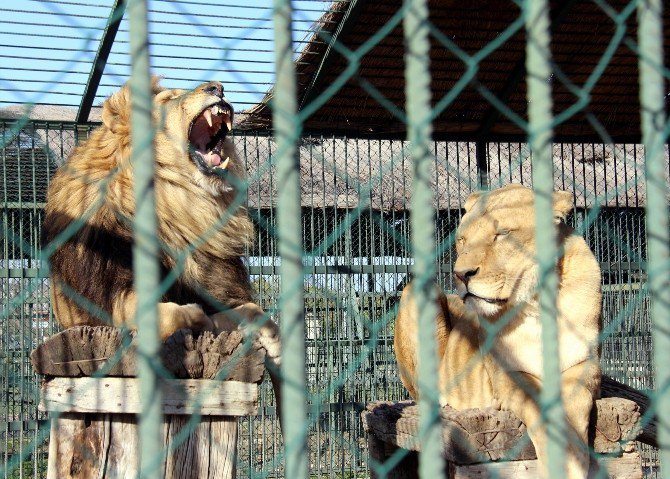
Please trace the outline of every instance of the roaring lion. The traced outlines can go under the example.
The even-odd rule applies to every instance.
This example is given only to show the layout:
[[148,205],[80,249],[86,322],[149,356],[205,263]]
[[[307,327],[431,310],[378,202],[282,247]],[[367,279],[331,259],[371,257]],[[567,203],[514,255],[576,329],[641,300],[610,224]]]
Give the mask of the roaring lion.
[[[154,143],[156,212],[161,250],[159,260],[163,282],[166,286],[158,305],[159,333],[163,340],[180,328],[219,332],[255,321],[260,325],[261,340],[273,362],[279,362],[279,342],[276,324],[265,320],[261,308],[255,304],[248,269],[242,256],[252,241],[254,228],[240,196],[247,196],[238,188],[245,176],[244,166],[238,159],[228,135],[232,128],[234,110],[224,96],[220,82],[205,83],[190,91],[162,88],[155,78],[152,84],[153,116],[157,129]],[[112,324],[134,328],[137,298],[133,286],[132,224],[135,213],[130,135],[130,89],[127,84],[103,103],[101,126],[76,148],[63,166],[57,170],[49,186],[42,233],[50,264],[52,306],[56,319],[64,326]]]
[[[536,399],[543,382],[543,357],[537,288],[539,269],[536,259],[534,198],[532,190],[515,184],[489,192],[472,194],[465,202],[465,213],[458,228],[456,240],[457,259],[454,266],[455,283],[458,295],[446,295],[438,290],[437,345],[439,365],[440,403],[459,409],[493,407],[511,410],[526,424],[537,454],[542,478],[547,475],[547,434]],[[601,276],[598,262],[582,237],[576,234],[563,222],[572,208],[572,193],[561,191],[554,193],[553,212],[561,255],[555,266],[559,282],[557,302],[558,343],[561,375],[561,392],[566,420],[568,445],[566,463],[567,478],[586,478],[589,468],[588,425],[593,402],[599,397],[601,376],[598,342],[601,325]],[[402,381],[414,399],[418,399],[417,369],[417,309],[410,284],[403,290],[395,327],[394,347]]]

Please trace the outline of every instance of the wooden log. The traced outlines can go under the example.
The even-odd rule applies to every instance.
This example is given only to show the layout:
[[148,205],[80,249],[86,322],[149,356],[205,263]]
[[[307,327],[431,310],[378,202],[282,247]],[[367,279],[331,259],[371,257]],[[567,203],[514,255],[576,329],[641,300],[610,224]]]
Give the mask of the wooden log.
[[[95,477],[106,477],[135,479],[139,471],[139,438],[137,416],[133,414],[92,414],[64,413],[52,419],[47,479],[87,479]],[[187,415],[168,415],[163,418],[163,440],[165,455],[156,459],[156,468],[162,471],[161,477],[178,479],[187,478],[234,478],[236,470],[237,418],[228,416],[204,416],[197,421],[191,421]]]
[[657,417],[653,414],[649,414],[650,400],[646,394],[638,390],[606,376],[602,376],[601,392],[602,398],[609,397],[618,397],[628,399],[634,402],[638,405],[640,414],[642,418],[640,422],[640,433],[637,438],[638,441],[648,444],[654,447],[658,447],[657,440]]
[[[443,455],[448,461],[463,465],[501,460],[524,460],[536,458],[534,449],[527,435],[525,426],[513,413],[490,408],[457,410],[447,406],[441,409],[442,433],[444,448]],[[620,455],[633,448],[627,444],[636,438],[639,431],[639,410],[634,402],[620,398],[604,398],[596,401],[596,414],[594,448],[595,452]],[[382,441],[409,450],[420,451],[420,445],[417,439],[418,425],[418,408],[412,400],[398,403],[376,402],[368,405],[362,415],[364,430]]]
[[[134,377],[136,373],[136,362],[135,333],[108,326],[81,326],[71,328],[52,336],[32,352],[31,361],[35,372],[46,376],[67,377],[80,377],[98,374],[117,377]],[[244,337],[240,331],[224,332],[215,337],[211,332],[205,332],[196,337],[190,330],[178,330],[163,343],[160,353],[163,365],[168,373],[179,379],[210,379],[231,380],[258,384],[263,379],[265,351],[257,340]]]
[[[529,479],[537,477],[537,463],[534,449],[528,438],[523,423],[510,412],[491,409],[472,409],[459,411],[445,406],[440,412],[442,422],[444,447],[443,454],[447,462],[447,477],[464,479],[497,477],[504,478]],[[399,403],[383,402],[370,403],[362,414],[363,425],[368,437],[371,470],[373,477],[378,477],[377,471],[393,455],[398,460],[397,448],[405,449],[403,458],[391,470],[383,469],[388,479],[416,478],[420,444],[417,439],[418,429],[418,408],[411,400]],[[610,397],[596,401],[593,446],[597,461],[592,461],[589,478],[604,477],[597,474],[599,469],[604,469],[609,479],[637,479],[642,477],[640,457],[632,442],[640,432],[639,425],[640,416],[638,404],[630,400]]]
[[[538,475],[538,466],[536,460],[524,460],[462,466],[450,465],[449,477],[454,479],[536,479]],[[592,463],[587,479],[593,479],[604,476],[598,474],[598,468],[604,469],[606,473],[605,477],[609,479],[642,479],[641,460],[638,452],[625,453],[620,457],[611,457],[603,456],[598,458],[598,466]]]

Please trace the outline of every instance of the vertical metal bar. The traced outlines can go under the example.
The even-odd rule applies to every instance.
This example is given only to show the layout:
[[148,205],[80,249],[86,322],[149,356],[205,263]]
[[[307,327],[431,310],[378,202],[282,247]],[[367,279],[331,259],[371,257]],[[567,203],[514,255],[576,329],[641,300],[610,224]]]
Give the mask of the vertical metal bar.
[[436,327],[435,322],[437,310],[434,282],[435,276],[435,230],[431,178],[432,174],[431,141],[432,134],[429,60],[428,21],[428,9],[426,0],[405,0],[406,11],[403,24],[406,48],[405,59],[405,70],[407,125],[413,169],[411,209],[412,245],[415,257],[413,290],[417,304],[423,306],[418,310],[419,340],[421,347],[419,352],[420,412],[419,432],[422,450],[419,461],[419,473],[422,478],[442,477],[444,468],[442,454],[442,440],[437,389]]
[[475,144],[475,150],[479,189],[485,190],[489,188],[490,164],[489,162],[487,149],[488,143],[483,140],[478,140]]
[[81,101],[76,118],[76,123],[83,123],[87,121],[106,65],[109,54],[110,53],[120,24],[126,9],[126,0],[116,0],[111,9],[106,26],[93,62]]
[[157,226],[153,185],[154,177],[154,157],[153,144],[155,133],[152,121],[152,105],[147,7],[146,0],[131,0],[128,5],[130,40],[130,49],[132,66],[130,83],[132,108],[131,117],[132,166],[134,174],[134,193],[136,205],[133,254],[134,285],[137,296],[137,310],[136,321],[138,333],[138,373],[142,403],[142,410],[139,420],[140,462],[140,478],[157,478],[162,477],[159,459],[162,455],[163,443],[161,439],[161,397],[160,378],[154,365],[159,349],[157,299],[155,295],[159,282]]
[[[663,49],[662,0],[646,0],[638,3],[638,26],[641,120],[643,140],[645,151],[647,238],[648,259],[647,266],[651,318],[653,327],[654,355],[656,374],[656,391],[657,417],[664,418],[670,417],[670,394],[667,389],[670,384],[670,370],[667,365],[670,348],[670,234],[669,213],[666,200],[668,189],[666,181],[664,147],[667,123],[664,107]],[[666,421],[659,426],[658,439],[662,478],[670,478],[670,428]]]
[[[553,215],[546,213],[553,210],[553,176],[552,143],[553,130],[550,53],[549,4],[548,0],[525,0],[524,5],[525,22],[527,32],[526,59],[528,107],[529,124],[528,128],[529,146],[532,153],[532,178],[535,191],[537,261],[539,265],[539,275],[538,292],[540,304],[540,318],[542,326],[543,368],[543,382],[539,400],[547,436],[547,462],[550,478],[564,478],[565,456],[565,424],[560,393],[560,372],[556,315],[557,277],[555,269],[557,254],[556,237]],[[530,429],[535,425],[527,424]]]
[[275,90],[273,101],[273,125],[277,146],[277,173],[280,185],[278,197],[278,226],[281,284],[280,304],[283,351],[281,370],[282,378],[282,395],[281,418],[283,429],[286,459],[285,476],[296,479],[308,476],[307,445],[307,420],[306,411],[307,395],[305,371],[306,357],[305,353],[303,311],[304,307],[301,218],[300,177],[299,158],[296,144],[301,132],[301,124],[297,121],[296,76],[293,60],[292,41],[292,8],[289,0],[273,0],[273,18],[274,22],[276,75]]

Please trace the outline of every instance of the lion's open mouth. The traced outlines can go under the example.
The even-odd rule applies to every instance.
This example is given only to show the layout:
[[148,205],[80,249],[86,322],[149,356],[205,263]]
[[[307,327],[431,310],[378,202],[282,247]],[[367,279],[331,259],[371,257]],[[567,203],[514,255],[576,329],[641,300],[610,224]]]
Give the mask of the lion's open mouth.
[[191,123],[188,137],[190,144],[190,155],[192,159],[200,169],[207,173],[211,173],[217,170],[222,171],[227,169],[230,159],[222,157],[223,143],[228,133],[232,130],[233,112],[232,106],[223,100],[202,111]]

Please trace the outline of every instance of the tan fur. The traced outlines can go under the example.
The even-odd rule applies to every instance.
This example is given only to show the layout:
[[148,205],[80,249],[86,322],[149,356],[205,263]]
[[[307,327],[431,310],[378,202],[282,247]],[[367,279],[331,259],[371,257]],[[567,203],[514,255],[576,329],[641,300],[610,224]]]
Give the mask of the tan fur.
[[[163,89],[155,78],[152,87],[156,133],[154,144],[156,212],[161,253],[159,259],[162,277],[171,283],[158,304],[159,336],[164,339],[180,328],[220,331],[246,327],[256,327],[275,369],[280,363],[278,328],[253,301],[253,294],[246,265],[242,258],[252,241],[254,229],[243,202],[237,199],[247,195],[237,187],[245,177],[244,164],[237,158],[231,141],[225,138],[220,157],[231,159],[224,177],[198,166],[189,154],[189,132],[192,123],[202,112],[223,100],[223,87],[217,82],[206,83],[190,91]],[[132,254],[132,224],[135,211],[130,136],[131,94],[127,84],[103,104],[102,125],[74,150],[67,162],[56,173],[49,187],[43,231],[43,245],[50,254],[52,306],[57,320],[64,326],[110,324],[134,328],[137,298],[133,285]]]
[[[534,231],[535,222],[532,190],[519,185],[511,185],[486,193],[474,193],[466,202],[466,211],[459,226],[457,237],[457,258],[454,268],[458,296],[440,294],[440,312],[437,316],[440,396],[441,402],[460,409],[469,408],[502,407],[515,413],[527,426],[538,456],[542,478],[547,476],[546,434],[535,397],[542,385],[542,346],[536,285],[538,273],[534,257],[536,250]],[[559,290],[557,299],[562,398],[568,430],[567,478],[586,478],[589,464],[587,449],[588,423],[593,401],[599,396],[600,376],[598,338],[601,328],[601,281],[599,264],[583,239],[562,223],[572,207],[572,194],[558,191],[553,200],[559,241],[564,250],[556,268],[559,279]],[[413,398],[419,399],[416,385],[417,331],[417,311],[409,284],[403,292],[396,322],[394,343],[401,379]],[[485,350],[486,327],[490,325],[502,326],[493,340],[491,350]]]

